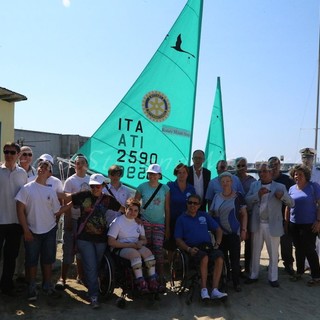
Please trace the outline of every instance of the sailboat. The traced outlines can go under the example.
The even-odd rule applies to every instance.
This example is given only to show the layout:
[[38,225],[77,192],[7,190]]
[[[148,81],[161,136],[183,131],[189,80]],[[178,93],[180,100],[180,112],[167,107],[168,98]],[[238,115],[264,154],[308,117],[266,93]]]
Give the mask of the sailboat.
[[77,152],[85,155],[88,159],[90,171],[107,175],[109,166],[116,164],[123,166],[124,170],[122,182],[131,187],[136,187],[146,179],[146,170],[150,164],[159,163],[162,169],[162,183],[176,179],[173,175],[173,169],[179,162],[189,164],[192,141],[196,91],[203,4],[203,0],[189,0],[186,4],[175,23],[150,61],[136,81],[113,111],[92,136]]
[[222,103],[222,98],[220,80],[220,76],[217,79],[217,84],[214,102],[213,106],[212,111],[211,119],[207,139],[205,152],[206,156],[206,161],[204,166],[211,171],[211,176],[212,178],[217,175],[216,168],[216,163],[220,160],[226,160],[226,149],[225,144],[224,125]]

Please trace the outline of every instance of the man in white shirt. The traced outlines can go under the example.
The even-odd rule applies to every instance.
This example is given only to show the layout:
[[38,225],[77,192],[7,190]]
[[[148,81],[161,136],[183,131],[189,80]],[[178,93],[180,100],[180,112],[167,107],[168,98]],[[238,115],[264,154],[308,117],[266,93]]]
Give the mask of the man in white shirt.
[[4,145],[3,150],[5,161],[0,167],[0,260],[1,258],[3,249],[3,269],[0,284],[0,288],[3,294],[11,296],[15,295],[14,290],[13,277],[21,240],[22,230],[17,217],[16,208],[16,203],[14,198],[20,189],[27,181],[27,174],[24,169],[23,169],[17,165],[17,161],[20,155],[20,146],[12,141]]

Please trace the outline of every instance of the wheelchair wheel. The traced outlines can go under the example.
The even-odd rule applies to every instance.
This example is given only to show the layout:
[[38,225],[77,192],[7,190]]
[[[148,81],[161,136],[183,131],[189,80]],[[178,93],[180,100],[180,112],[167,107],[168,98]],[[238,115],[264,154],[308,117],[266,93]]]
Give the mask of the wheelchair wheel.
[[180,249],[176,249],[173,254],[171,263],[170,267],[171,283],[171,287],[174,292],[181,293],[185,290],[184,284],[187,271],[187,267],[185,257],[183,253],[182,253]]
[[100,293],[106,297],[107,298],[109,298],[113,293],[115,286],[115,282],[114,278],[115,270],[114,263],[110,253],[107,249],[103,257],[103,259],[101,265],[99,278],[100,286]]

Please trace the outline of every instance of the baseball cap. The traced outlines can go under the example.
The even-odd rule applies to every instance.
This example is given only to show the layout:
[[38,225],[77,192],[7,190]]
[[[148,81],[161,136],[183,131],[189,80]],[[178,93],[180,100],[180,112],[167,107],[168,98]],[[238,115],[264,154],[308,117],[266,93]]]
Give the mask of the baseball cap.
[[161,168],[159,164],[151,164],[148,168],[147,173],[155,173],[160,174],[162,173]]
[[101,185],[107,182],[107,179],[101,174],[93,174],[90,176],[89,185]]
[[52,156],[49,154],[42,154],[39,158],[38,160],[41,161],[49,161],[52,165],[54,164],[54,160]]

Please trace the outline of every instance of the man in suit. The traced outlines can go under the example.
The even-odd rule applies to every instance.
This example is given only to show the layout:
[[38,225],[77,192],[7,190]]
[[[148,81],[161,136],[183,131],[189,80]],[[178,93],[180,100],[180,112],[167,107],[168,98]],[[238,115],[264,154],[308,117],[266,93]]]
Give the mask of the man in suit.
[[244,282],[248,285],[257,281],[259,274],[261,250],[265,241],[269,258],[268,277],[269,282],[272,287],[279,287],[278,276],[278,265],[280,238],[284,233],[282,211],[282,204],[292,207],[294,203],[293,199],[289,196],[285,186],[283,184],[273,181],[272,171],[267,162],[262,162],[259,168],[258,172],[260,180],[252,183],[246,197],[247,204],[252,216],[250,222],[251,222],[252,242],[252,255],[250,277]]
[[192,159],[193,161],[193,165],[189,167],[189,170],[187,180],[188,183],[194,186],[196,193],[201,197],[202,201],[201,206],[199,209],[201,211],[207,211],[207,203],[205,197],[208,185],[211,178],[211,171],[207,169],[202,167],[205,160],[205,155],[204,151],[200,150],[194,150]]

